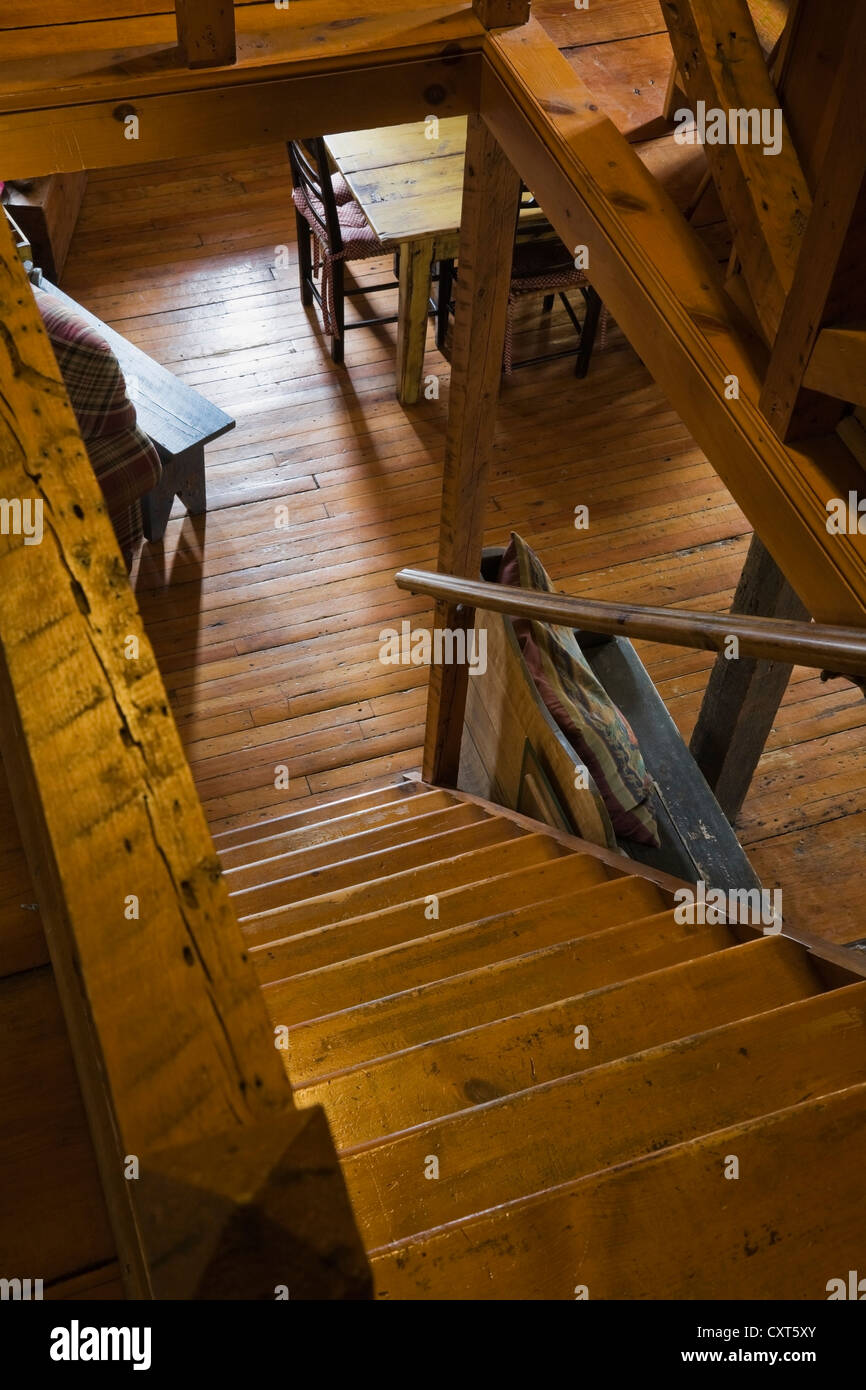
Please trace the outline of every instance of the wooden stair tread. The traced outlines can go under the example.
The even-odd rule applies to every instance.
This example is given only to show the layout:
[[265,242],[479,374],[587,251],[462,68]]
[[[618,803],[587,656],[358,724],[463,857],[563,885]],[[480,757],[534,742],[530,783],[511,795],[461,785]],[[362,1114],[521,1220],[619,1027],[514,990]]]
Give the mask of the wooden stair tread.
[[[666,968],[486,1024],[333,1074],[294,1091],[298,1105],[323,1104],[337,1146],[344,1149],[521,1090],[531,1083],[543,1083],[671,1040],[815,994],[821,987],[803,951],[782,936],[766,936],[719,953],[697,957]],[[583,1019],[594,1042],[592,1052],[575,1049],[575,1018]]]
[[435,926],[439,932],[473,926],[480,919],[505,911],[524,898],[536,904],[570,891],[578,892],[589,884],[608,881],[605,871],[594,858],[573,854],[538,857],[534,840],[530,860],[521,867],[519,861],[527,858],[527,840],[509,846],[508,854],[488,863],[478,877],[437,894],[439,918],[431,919],[427,896],[411,898],[392,907],[322,926],[250,949],[263,983],[281,980],[297,972],[325,967],[348,958],[349,951],[362,955],[416,940]]
[[251,863],[235,868],[224,868],[224,875],[230,894],[237,895],[245,891],[253,893],[262,887],[313,871],[326,869],[337,876],[344,865],[383,850],[396,850],[430,836],[476,823],[489,822],[494,819],[476,807],[453,804],[410,817],[405,817],[382,826],[360,828],[354,832],[319,844],[311,844],[267,855]]
[[371,881],[334,891],[327,891],[286,908],[274,909],[240,921],[248,946],[262,945],[324,925],[330,925],[418,899],[462,883],[482,880],[498,867],[531,864],[558,857],[561,851],[542,834],[521,836],[463,852],[453,858],[415,867]]
[[234,827],[214,834],[213,839],[219,854],[230,848],[243,846],[274,835],[324,823],[338,816],[359,813],[364,810],[400,803],[419,794],[420,783],[408,780],[372,791],[357,793],[260,822],[254,825]]
[[[826,1299],[826,1281],[862,1266],[864,1211],[861,1170],[850,1158],[866,1146],[866,1082],[690,1141],[429,1233],[371,1253],[379,1299],[574,1299],[576,1294],[593,1299]],[[739,1161],[739,1179],[725,1179],[732,1154]]]
[[427,872],[432,863],[440,864],[478,847],[507,842],[519,837],[524,833],[507,822],[492,817],[452,829],[438,831],[427,838],[368,853],[335,864],[300,872],[248,889],[231,892],[241,922],[260,914],[290,907],[298,903],[385,880],[396,880],[403,874],[416,870]]
[[566,939],[572,939],[662,910],[667,904],[659,888],[640,877],[601,882],[548,902],[537,903],[466,927],[438,933],[367,954],[354,956],[280,981],[281,1017],[287,1025],[346,1009],[408,989],[517,956]]
[[359,832],[397,823],[431,811],[454,805],[455,799],[443,790],[433,790],[394,800],[386,800],[376,805],[282,831],[278,830],[259,838],[250,838],[241,844],[222,847],[217,843],[223,868],[226,872],[309,846],[318,846]]
[[[293,1085],[301,1085],[319,1075],[382,1056],[489,1021],[696,956],[732,946],[733,939],[727,926],[684,926],[675,922],[672,910],[652,918],[615,927],[575,941],[569,941],[348,1010],[296,1026],[290,1030],[287,1063]],[[265,1001],[275,1026],[282,1025],[280,985],[264,989]]]
[[[524,1196],[798,1103],[804,1096],[827,1095],[859,1082],[866,1062],[866,983],[821,994],[519,1092],[342,1154],[342,1168],[366,1244],[380,1246]],[[440,1170],[436,1180],[425,1180],[425,1163],[436,1155]]]

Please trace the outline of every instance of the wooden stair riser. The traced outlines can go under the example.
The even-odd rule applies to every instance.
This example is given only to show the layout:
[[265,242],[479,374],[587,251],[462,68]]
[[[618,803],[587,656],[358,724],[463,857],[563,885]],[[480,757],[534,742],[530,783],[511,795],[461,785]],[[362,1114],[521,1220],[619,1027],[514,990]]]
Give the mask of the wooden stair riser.
[[[284,1059],[293,1085],[437,1038],[549,1002],[730,946],[733,939],[725,926],[684,927],[675,923],[671,912],[654,919],[609,929],[577,942],[566,943],[338,1014],[291,1029]],[[279,987],[266,993],[266,1003],[275,1026],[281,1025]]]
[[486,845],[499,844],[519,837],[522,831],[496,818],[486,818],[471,824],[435,833],[425,840],[403,844],[373,853],[362,853],[358,858],[306,872],[295,872],[291,876],[232,894],[239,918],[243,921],[256,914],[274,911],[323,896],[398,877],[413,870],[426,870],[432,858],[437,863]]
[[388,801],[378,806],[293,829],[266,834],[261,838],[219,850],[225,873],[283,854],[344,839],[361,832],[402,822],[424,814],[454,805],[454,799],[445,791],[431,791],[395,801]]
[[[765,937],[723,952],[690,960],[663,970],[475,1028],[334,1074],[294,1091],[297,1105],[323,1104],[338,1148],[348,1148],[518,1091],[670,1041],[818,993],[821,987],[803,952],[783,937]],[[574,1018],[583,1018],[594,1044],[590,1051],[575,1048]]]
[[[474,1213],[800,1102],[803,1096],[825,1095],[857,1083],[866,1073],[866,984],[822,995],[552,1082],[344,1155],[341,1161],[355,1213],[367,1246],[383,1245]],[[435,1180],[424,1176],[432,1155],[439,1162]]]
[[217,833],[213,837],[218,852],[221,856],[225,851],[255,843],[261,839],[284,833],[293,833],[299,829],[325,824],[340,816],[359,814],[366,810],[401,804],[417,795],[420,784],[408,781],[376,790],[338,799],[250,825],[239,826]]
[[[296,975],[266,987],[280,989],[281,1015],[286,1024],[299,1023],[501,961],[566,940],[571,940],[663,910],[666,905],[661,891],[645,880],[624,878],[599,884],[548,903],[543,903],[447,933],[420,937],[417,941],[369,955],[358,956],[319,970]],[[418,927],[428,926],[420,914]]]
[[[464,883],[483,880],[490,872],[502,871],[506,866],[528,866],[560,857],[562,851],[542,834],[521,836],[464,852],[452,858],[406,870],[401,873],[332,892],[322,892],[320,896],[243,920],[241,925],[248,948],[282,940],[325,925],[333,925],[447,891]],[[588,860],[594,866],[586,872],[607,878],[607,870]]]
[[[282,941],[254,947],[250,951],[263,983],[281,980],[298,971],[323,968],[347,959],[351,951],[361,955],[416,941],[420,932],[435,926],[439,932],[472,928],[477,921],[495,912],[506,913],[516,901],[539,903],[566,893],[581,893],[587,886],[608,882],[606,868],[589,856],[570,854],[539,857],[537,837],[529,847],[526,840],[509,845],[507,855],[500,855],[497,864],[491,863],[487,875],[437,895],[438,918],[431,916],[431,906],[424,896],[366,915],[312,929]],[[527,867],[518,867],[522,859]]]
[[492,819],[479,808],[454,804],[410,818],[405,817],[393,823],[370,829],[365,828],[318,845],[310,845],[281,852],[239,868],[223,870],[230,894],[237,896],[239,904],[253,902],[264,885],[276,884],[294,876],[301,877],[315,871],[320,874],[327,869],[329,884],[333,875],[334,886],[340,886],[340,876],[350,862],[384,851],[390,851],[398,861],[397,851],[426,838],[478,823],[490,823]]
[[[570,1300],[576,1299],[827,1299],[827,1281],[862,1267],[862,1168],[850,1158],[866,1148],[866,1084],[723,1130],[426,1235],[421,1239],[371,1253],[379,1299]],[[738,1160],[739,1178],[729,1177],[732,1156]]]

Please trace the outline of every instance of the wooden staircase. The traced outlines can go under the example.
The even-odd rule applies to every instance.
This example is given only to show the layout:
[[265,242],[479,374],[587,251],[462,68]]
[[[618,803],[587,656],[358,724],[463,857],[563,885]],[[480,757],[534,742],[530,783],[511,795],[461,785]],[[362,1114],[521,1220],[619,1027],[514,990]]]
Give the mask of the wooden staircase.
[[861,1261],[865,1198],[853,1154],[866,1140],[866,981],[816,959],[801,942],[739,926],[678,923],[670,878],[463,794],[406,781],[215,838],[298,1106],[323,1105],[381,1299],[826,1298],[826,1284]]

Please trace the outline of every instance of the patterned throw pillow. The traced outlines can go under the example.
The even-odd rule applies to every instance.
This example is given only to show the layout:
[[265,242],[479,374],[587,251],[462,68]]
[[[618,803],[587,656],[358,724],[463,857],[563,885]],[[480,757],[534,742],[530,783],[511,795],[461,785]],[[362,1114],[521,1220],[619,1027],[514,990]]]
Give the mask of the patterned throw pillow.
[[[657,825],[651,801],[653,787],[633,731],[617,706],[612,702],[588,664],[571,629],[535,620],[512,618],[513,627],[527,665],[541,699],[587,769],[601,792],[617,837],[659,847]],[[550,578],[534,551],[514,532],[498,573],[501,584],[554,593]]]

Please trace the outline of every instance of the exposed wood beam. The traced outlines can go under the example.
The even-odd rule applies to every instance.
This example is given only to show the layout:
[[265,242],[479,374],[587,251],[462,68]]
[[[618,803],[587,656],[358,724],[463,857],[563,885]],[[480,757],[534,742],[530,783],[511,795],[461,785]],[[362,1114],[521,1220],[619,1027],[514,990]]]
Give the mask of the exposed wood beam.
[[828,115],[835,78],[842,64],[848,29],[856,7],[840,4],[829,5],[826,0],[791,0],[789,16],[773,72],[774,81],[798,157],[811,192],[816,189],[830,132]]
[[[822,622],[862,624],[866,618],[866,538],[854,535],[827,536],[825,502],[857,486],[858,470],[848,450],[835,435],[787,449],[769,430],[758,406],[767,350],[757,343],[719,285],[718,270],[693,231],[623,137],[599,111],[593,97],[534,20],[522,29],[488,36],[482,95],[484,116],[511,161],[526,178],[566,245],[586,244],[590,253],[589,276],[606,304],[786,574],[795,579],[810,610]],[[735,376],[740,396],[732,400],[725,390]]]
[[[182,1239],[212,1241],[201,1216],[208,1198],[191,1173],[181,1199],[189,1223],[184,1232],[174,1225],[164,1183],[151,1201],[161,1151],[206,1142],[241,1146],[243,1131],[271,1127],[277,1153],[292,1147],[293,1102],[273,1033],[228,895],[160,674],[30,286],[0,218],[0,496],[18,501],[42,527],[38,543],[30,544],[23,526],[0,536],[0,745],[57,982],[129,1295],[146,1298],[160,1291],[156,1257]],[[286,1256],[309,1229],[308,1202],[326,1187],[341,1214],[309,1251],[311,1267],[331,1268],[345,1291],[365,1286],[364,1261],[332,1146],[318,1142],[316,1164],[296,1170],[295,1197],[280,1213],[275,1240]],[[256,1203],[241,1183],[233,1190],[238,1214]],[[140,1162],[140,1179],[127,1171],[130,1155]],[[243,1258],[251,1272],[257,1252],[247,1248]],[[207,1286],[207,1260],[198,1270]]]
[[235,17],[233,0],[174,0],[179,44],[186,64],[193,69],[233,64],[236,59]]
[[[480,116],[469,117],[452,357],[451,392],[445,454],[438,562],[440,571],[475,578],[480,572],[488,475],[500,385],[513,246],[519,203],[520,180]],[[425,781],[456,786],[466,693],[467,667],[441,664],[431,666],[423,768]],[[455,606],[442,601],[435,606],[434,626],[450,630],[471,621],[470,614],[459,615]]]
[[[36,162],[45,173],[109,167],[212,152],[215,147],[228,150],[317,135],[333,124],[335,109],[347,129],[422,120],[432,111],[441,117],[465,114],[478,106],[481,56],[472,53],[450,59],[424,59],[374,68],[307,75],[160,95],[136,96],[119,105],[109,102],[0,114],[0,147],[3,151],[3,169],[6,179],[27,177]],[[125,139],[125,116],[138,116],[137,139]]]
[[859,7],[851,23],[843,63],[837,75],[828,117],[831,130],[801,253],[762,390],[760,406],[779,437],[785,439],[834,427],[839,411],[829,417],[818,401],[816,425],[808,416],[815,403],[801,396],[805,374],[821,327],[830,320],[837,324],[842,311],[854,319],[866,318],[866,284],[861,268],[866,245],[866,102],[863,91],[863,74],[866,69],[866,8]]
[[[773,342],[793,277],[812,200],[767,70],[767,63],[746,0],[717,0],[711,5],[695,0],[663,0],[662,6],[677,61],[693,111],[703,101],[707,112],[722,111],[726,125],[724,142],[705,142],[705,150],[718,192],[732,228],[742,270],[767,340]],[[756,120],[733,139],[728,124],[731,111],[755,112]],[[769,113],[774,129],[761,130],[763,113]]]

